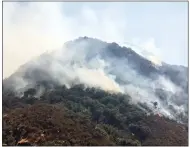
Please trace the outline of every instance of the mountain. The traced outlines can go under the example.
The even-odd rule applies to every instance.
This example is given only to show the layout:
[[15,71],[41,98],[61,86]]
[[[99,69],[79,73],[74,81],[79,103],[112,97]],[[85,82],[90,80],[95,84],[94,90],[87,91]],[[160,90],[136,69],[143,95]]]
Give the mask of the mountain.
[[[151,138],[145,139],[151,132],[157,137],[162,137],[162,132],[160,132],[160,136],[153,131],[148,131],[153,129],[156,125],[151,119],[159,119],[161,126],[167,128],[171,125],[175,131],[179,132],[180,124],[184,127],[188,122],[188,68],[183,66],[172,65],[162,62],[162,65],[157,65],[138,54],[130,48],[120,46],[116,43],[108,43],[97,39],[86,37],[82,37],[65,43],[61,49],[49,53],[45,53],[20,67],[16,72],[6,79],[3,80],[3,109],[7,114],[9,109],[15,113],[13,108],[19,108],[24,107],[23,112],[27,110],[28,104],[35,108],[38,103],[44,103],[50,105],[63,105],[66,109],[71,110],[78,115],[78,112],[84,116],[83,111],[88,112],[87,116],[98,125],[102,124],[108,124],[118,129],[117,138],[121,138],[122,134],[126,135],[131,141],[123,140],[124,144],[135,145],[141,144],[150,145],[156,142]],[[186,131],[183,137],[182,142],[166,141],[157,142],[157,145],[185,145]],[[109,142],[114,145],[118,145],[117,139],[103,139],[105,143]],[[129,134],[125,132],[132,132],[136,135],[136,140]],[[139,132],[135,133],[135,129],[142,130],[139,137]],[[31,113],[30,119],[33,119],[34,112]],[[152,128],[147,128],[148,122]],[[164,117],[158,117],[157,114]],[[136,122],[140,124],[132,124]],[[179,128],[176,130],[173,127]],[[167,135],[171,136],[169,132]],[[11,124],[8,125],[12,128]],[[60,127],[55,124],[54,126]],[[176,136],[172,137],[177,139]],[[128,128],[126,131],[124,128]]]
[[[60,85],[65,84],[68,88],[73,84],[85,84],[91,87],[99,87],[105,90],[130,94],[134,99],[136,102],[140,98],[144,102],[148,102],[148,106],[153,101],[157,101],[162,109],[164,109],[163,113],[168,110],[168,105],[175,105],[175,110],[183,109],[187,109],[188,93],[188,71],[187,67],[182,66],[170,65],[162,62],[162,66],[155,65],[155,64],[138,54],[130,48],[120,46],[116,43],[107,43],[100,40],[86,37],[81,37],[73,41],[66,42],[62,49],[50,53],[46,53],[27,63],[18,69],[18,71],[3,81],[4,87],[12,85],[12,88],[20,89],[30,85],[31,86],[40,81],[47,81],[53,85],[57,84]],[[158,95],[156,94],[159,89],[163,90],[166,96],[165,101],[170,104],[165,105]],[[175,101],[180,101],[184,106],[182,109]],[[171,96],[176,98],[177,100],[171,102]],[[174,115],[168,112],[164,115]]]

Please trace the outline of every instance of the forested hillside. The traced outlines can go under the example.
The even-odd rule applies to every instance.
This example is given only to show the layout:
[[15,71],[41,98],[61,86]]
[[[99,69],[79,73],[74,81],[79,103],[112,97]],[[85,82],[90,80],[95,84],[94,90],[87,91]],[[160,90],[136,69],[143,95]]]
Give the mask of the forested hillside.
[[85,37],[80,38],[65,43],[63,47],[50,53],[45,53],[31,60],[23,65],[9,77],[3,80],[3,144],[8,145],[97,145],[172,145],[188,145],[188,68],[183,66],[172,65],[162,62],[161,65],[157,65],[145,58],[139,55],[133,50],[127,47],[122,47],[115,43],[109,43],[96,39]]
[[[3,143],[7,145],[17,145],[21,144],[26,145],[26,144],[33,145],[187,145],[187,126],[185,125],[179,124],[158,114],[154,114],[145,104],[139,103],[135,105],[131,103],[131,96],[120,94],[111,94],[99,89],[91,88],[85,88],[84,85],[76,85],[69,89],[64,86],[58,86],[55,88],[50,90],[46,89],[44,93],[39,97],[35,97],[37,91],[35,88],[26,90],[21,98],[18,97],[13,93],[7,91],[3,93]],[[155,109],[157,109],[155,103],[151,105]]]

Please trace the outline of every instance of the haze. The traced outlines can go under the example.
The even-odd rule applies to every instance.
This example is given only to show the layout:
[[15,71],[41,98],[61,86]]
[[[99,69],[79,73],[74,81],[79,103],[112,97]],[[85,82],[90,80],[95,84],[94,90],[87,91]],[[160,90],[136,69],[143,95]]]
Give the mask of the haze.
[[141,47],[137,49],[136,47],[132,48],[142,55],[145,51],[151,53],[150,59],[162,60],[168,63],[188,66],[188,17],[188,2],[146,2],[106,3],[92,3],[82,2],[78,3],[48,2],[23,2],[19,3],[13,2],[4,2],[3,5],[3,78],[10,76],[21,65],[47,51],[51,51],[63,47],[64,42],[78,38],[80,36],[87,36],[111,42],[117,42],[120,44],[128,46],[130,43]]

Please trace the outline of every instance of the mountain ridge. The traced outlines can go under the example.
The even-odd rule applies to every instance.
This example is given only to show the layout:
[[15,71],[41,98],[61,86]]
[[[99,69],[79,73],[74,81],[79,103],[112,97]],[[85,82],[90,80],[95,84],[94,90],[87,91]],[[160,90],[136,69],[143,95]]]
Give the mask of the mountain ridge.
[[107,43],[100,40],[86,37],[82,37],[77,40],[66,42],[61,49],[49,53],[45,53],[28,62],[22,66],[8,78],[3,80],[3,143],[7,145],[123,145],[127,146],[152,145],[188,145],[188,83],[187,68],[163,64],[157,67],[150,61],[138,54],[130,48],[120,46],[116,43]]
[[[184,105],[188,98],[188,83],[187,68],[181,67],[182,66],[170,65],[163,62],[162,66],[155,67],[152,62],[136,53],[135,51],[130,48],[118,46],[120,45],[114,42],[108,43],[97,39],[86,37],[79,37],[79,38],[65,43],[64,47],[51,53],[46,53],[25,64],[7,79],[3,80],[4,88],[8,87],[12,84],[12,88],[17,87],[16,90],[22,89],[28,85],[35,85],[36,82],[41,81],[48,81],[49,83],[61,85],[64,84],[69,88],[73,83],[78,84],[85,84],[91,87],[99,87],[105,90],[126,93],[130,93],[130,95],[136,99],[133,101],[139,101],[140,96],[146,102],[150,103],[153,101],[158,101],[160,106],[168,111],[168,104],[164,103],[156,93],[157,89],[163,89],[169,103],[171,103],[170,99],[170,95],[167,90],[173,94],[175,98],[173,99],[178,99],[179,93],[183,93],[181,100]],[[175,109],[182,109],[175,104],[177,108]]]

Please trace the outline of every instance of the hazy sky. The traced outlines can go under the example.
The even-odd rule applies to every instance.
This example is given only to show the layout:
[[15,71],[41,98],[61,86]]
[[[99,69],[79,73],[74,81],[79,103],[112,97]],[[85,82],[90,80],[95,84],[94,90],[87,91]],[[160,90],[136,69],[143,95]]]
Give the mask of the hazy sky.
[[123,3],[119,2],[100,3],[90,2],[77,2],[79,3],[69,2],[65,3],[61,2],[31,2],[27,3],[23,2],[19,3],[13,2],[4,2],[3,5],[3,71],[3,77],[6,77],[13,73],[18,67],[34,57],[39,55],[43,52],[59,48],[63,45],[64,42],[82,36],[87,36],[101,39],[107,41],[114,41],[123,45],[127,42],[140,46],[145,50],[152,53],[159,59],[171,64],[178,64],[187,66],[188,62],[188,2],[127,2]]

